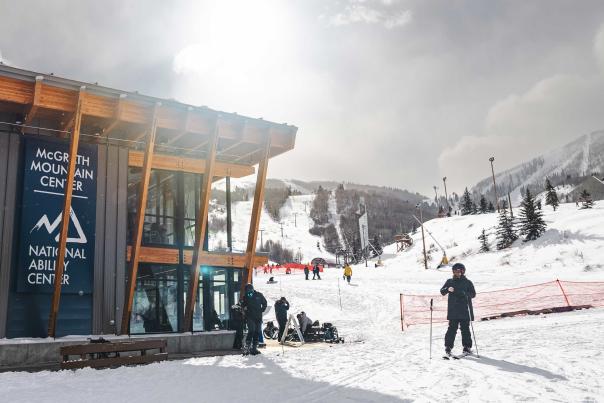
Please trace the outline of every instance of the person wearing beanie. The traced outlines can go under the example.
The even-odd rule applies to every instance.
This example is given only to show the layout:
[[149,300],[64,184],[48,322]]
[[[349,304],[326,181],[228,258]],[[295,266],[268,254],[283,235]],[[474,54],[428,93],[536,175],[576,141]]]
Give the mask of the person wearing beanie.
[[244,350],[244,354],[251,353],[253,356],[261,353],[257,350],[258,344],[259,333],[262,326],[262,314],[267,307],[267,302],[263,294],[257,291],[255,291],[253,285],[250,283],[245,286],[245,293],[241,305],[244,312],[248,331],[246,339],[246,345]]
[[472,304],[472,299],[477,295],[473,284],[465,275],[466,267],[461,263],[455,263],[452,267],[453,277],[447,280],[444,285],[440,290],[441,295],[448,295],[448,305],[447,318],[449,325],[445,337],[445,352],[447,356],[451,356],[451,351],[453,347],[458,328],[461,328],[463,352],[467,354],[471,353],[472,341],[470,330],[470,321],[474,319]]

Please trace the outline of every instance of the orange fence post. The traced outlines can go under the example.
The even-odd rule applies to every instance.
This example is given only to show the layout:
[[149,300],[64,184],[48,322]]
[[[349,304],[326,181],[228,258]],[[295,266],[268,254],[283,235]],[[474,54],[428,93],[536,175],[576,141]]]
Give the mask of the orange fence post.
[[561,284],[560,280],[558,278],[556,281],[565,299],[567,306],[569,307],[572,305],[569,302],[568,297],[564,289]]

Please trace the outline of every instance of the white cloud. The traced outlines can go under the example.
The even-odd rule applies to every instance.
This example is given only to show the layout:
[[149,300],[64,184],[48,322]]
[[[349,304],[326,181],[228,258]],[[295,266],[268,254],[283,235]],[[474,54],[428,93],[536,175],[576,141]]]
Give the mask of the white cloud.
[[[570,142],[575,138],[597,130],[604,129],[604,115],[601,108],[604,103],[604,68],[594,75],[561,74],[552,76],[536,83],[524,93],[510,95],[494,104],[489,110],[486,116],[483,136],[463,136],[453,146],[445,148],[438,157],[440,170],[450,176],[458,175],[466,181],[462,186],[470,185],[487,176],[485,162],[491,154],[497,157],[499,170],[506,169],[544,153],[548,150]],[[601,67],[604,67],[604,25],[596,34],[594,42],[594,56]]]
[[412,21],[412,14],[410,10],[395,11],[389,7],[395,3],[392,1],[385,1],[381,2],[388,8],[382,10],[365,4],[359,4],[364,2],[356,0],[345,6],[343,11],[332,16],[329,20],[329,24],[336,27],[349,25],[357,23],[372,24],[380,24],[388,29],[405,26]]
[[593,49],[595,57],[599,65],[603,75],[604,73],[604,23],[599,29],[594,41],[594,47]]

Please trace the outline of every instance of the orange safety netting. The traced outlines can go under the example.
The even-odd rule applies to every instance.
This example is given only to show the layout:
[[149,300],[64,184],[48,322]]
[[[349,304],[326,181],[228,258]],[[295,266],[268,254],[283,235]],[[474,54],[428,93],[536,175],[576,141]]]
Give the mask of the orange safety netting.
[[[551,282],[509,289],[477,293],[477,297],[472,300],[475,320],[492,317],[508,313],[527,310],[532,311],[553,308],[586,305],[597,307],[604,307],[604,282],[576,282],[555,280]],[[430,301],[433,300],[432,322],[447,322],[447,296],[435,295],[418,295],[400,294],[401,324],[403,329],[410,325],[430,323]]]

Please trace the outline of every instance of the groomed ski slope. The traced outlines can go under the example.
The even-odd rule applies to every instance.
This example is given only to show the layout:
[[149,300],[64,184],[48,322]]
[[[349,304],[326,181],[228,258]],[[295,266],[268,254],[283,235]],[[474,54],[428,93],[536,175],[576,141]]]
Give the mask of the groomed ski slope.
[[[282,294],[290,300],[292,314],[304,310],[311,319],[335,323],[347,343],[338,345],[323,344],[294,349],[269,348],[259,357],[234,356],[190,359],[130,368],[50,372],[0,374],[0,395],[4,401],[19,402],[44,401],[82,402],[107,402],[125,400],[132,402],[220,402],[241,401],[256,402],[279,401],[295,402],[490,401],[540,401],[584,402],[602,401],[604,394],[604,309],[595,309],[568,313],[511,318],[474,323],[481,359],[442,360],[444,324],[433,327],[433,359],[429,360],[429,326],[414,326],[400,332],[399,292],[436,293],[450,274],[449,270],[424,269],[418,262],[421,252],[421,236],[418,230],[413,248],[396,255],[392,247],[386,248],[383,268],[353,266],[353,285],[343,283],[340,269],[326,269],[321,280],[305,281],[302,274],[277,275],[278,284],[266,284],[267,276],[259,274],[254,282],[272,304]],[[604,210],[597,201],[596,209],[578,211],[574,205],[562,205],[557,213],[545,208],[548,231],[540,240],[525,244],[518,242],[510,250],[476,254],[479,231],[496,223],[496,214],[431,220],[425,225],[447,249],[447,254],[467,264],[467,274],[479,292],[551,280],[603,281]],[[461,351],[458,335],[455,352]]]
[[[263,242],[270,240],[281,243],[287,248],[292,250],[296,255],[299,251],[302,255],[302,262],[309,262],[316,257],[333,258],[333,256],[325,251],[321,237],[310,234],[309,229],[315,224],[309,215],[315,195],[290,196],[280,211],[281,222],[275,222],[263,208],[259,229],[263,229],[262,238]],[[233,252],[245,252],[247,243],[253,201],[241,201],[233,203],[232,210]],[[227,236],[225,231],[210,234],[210,249],[220,240],[226,245]],[[214,215],[226,219],[226,214],[213,213]],[[260,243],[261,237],[259,233],[258,238],[258,246]],[[281,224],[283,224],[283,237],[281,231]],[[321,245],[321,249],[317,248],[317,242]]]

